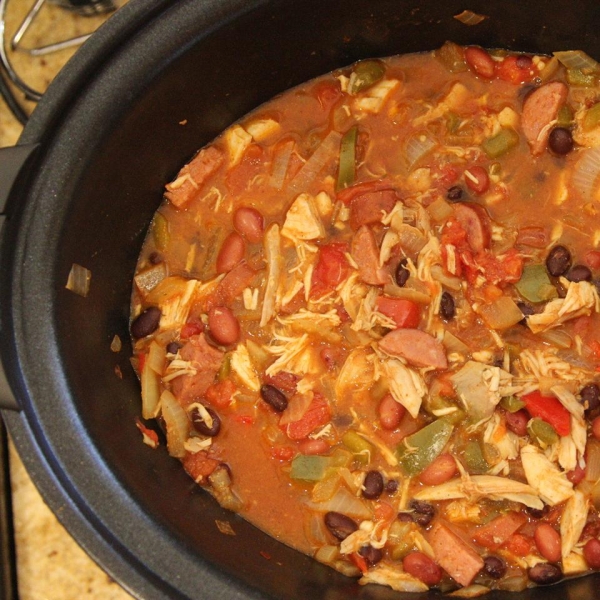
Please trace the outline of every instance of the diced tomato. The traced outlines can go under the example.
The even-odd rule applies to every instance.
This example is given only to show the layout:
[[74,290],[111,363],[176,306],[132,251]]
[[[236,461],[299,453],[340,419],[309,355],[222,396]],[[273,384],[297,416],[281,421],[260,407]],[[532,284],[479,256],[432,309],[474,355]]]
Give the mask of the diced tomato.
[[252,180],[264,169],[264,161],[268,158],[266,153],[261,146],[253,143],[249,145],[245,152],[241,161],[235,166],[229,170],[226,179],[226,183],[228,188],[232,194],[241,194]]
[[180,335],[180,339],[184,340],[188,339],[194,335],[198,335],[204,331],[204,324],[200,321],[193,320],[184,324],[181,330]]
[[347,244],[336,242],[327,245],[321,246],[318,259],[313,273],[310,297],[317,298],[334,289],[347,277],[349,270],[349,264],[345,254],[348,250]]
[[596,359],[600,360],[600,342],[596,340],[590,340],[587,345],[590,348]]
[[532,417],[537,417],[552,425],[559,435],[564,436],[569,435],[571,428],[570,412],[562,405],[558,399],[552,396],[543,396],[539,390],[537,390],[521,397],[521,399],[525,404],[526,409]]
[[481,545],[492,550],[497,549],[519,530],[527,521],[527,518],[524,513],[512,512],[512,511],[494,519],[477,530],[473,537],[476,542]]
[[205,398],[209,404],[217,408],[224,408],[230,405],[232,401],[232,397],[236,390],[235,384],[230,379],[224,379],[224,380],[211,385],[210,385],[205,394]]
[[586,253],[584,257],[584,261],[590,268],[595,269],[600,269],[600,251],[593,250]]
[[361,572],[364,573],[368,571],[368,566],[366,561],[361,555],[356,552],[350,554],[350,559]]
[[154,430],[150,429],[143,424],[139,418],[136,418],[136,425],[139,430],[142,434],[144,439],[144,443],[156,450],[159,444],[159,440],[158,435]]
[[518,282],[522,275],[523,267],[523,259],[516,249],[512,248],[500,256],[496,256],[490,252],[485,252],[478,254],[475,258],[475,262],[483,271],[483,275],[487,281],[494,284],[513,283]]
[[204,450],[199,452],[193,453],[186,452],[185,456],[182,459],[182,463],[187,473],[197,482],[201,481],[213,473],[213,471],[219,466],[219,461],[208,456],[208,455]]
[[300,420],[288,424],[283,427],[290,439],[295,440],[300,440],[305,438],[316,429],[321,426],[325,425],[330,421],[331,415],[331,411],[328,403],[320,394],[315,393],[312,401],[307,410]]
[[504,543],[503,547],[514,555],[523,557],[536,552],[536,546],[533,537],[523,535],[519,533],[515,533]]
[[146,362],[147,357],[146,353],[140,352],[138,355],[138,370],[140,374],[141,375],[144,369]]
[[531,59],[526,56],[508,56],[501,62],[496,64],[496,73],[498,78],[507,81],[516,85],[526,83],[531,81],[535,75],[532,68],[533,67]]
[[376,504],[374,514],[375,520],[379,521],[383,521],[390,522],[394,521],[397,516],[397,512],[395,508],[388,503],[381,501]]
[[441,240],[443,245],[449,244],[460,249],[467,246],[467,233],[456,219],[451,219],[446,224],[443,230]]
[[384,296],[379,296],[376,303],[378,311],[390,318],[396,323],[396,329],[403,328],[417,328],[420,322],[421,312],[419,305],[413,301],[401,298],[395,298]]
[[432,170],[435,183],[441,191],[445,191],[457,181],[460,174],[459,170],[455,165],[449,164],[444,164],[439,166],[434,166]]
[[296,452],[294,448],[287,446],[276,446],[271,448],[271,455],[274,459],[286,462],[290,461],[294,456]]
[[323,109],[329,112],[331,108],[342,96],[342,91],[339,82],[330,82],[326,81],[320,83],[314,88],[314,92],[319,103]]
[[239,423],[246,425],[251,425],[253,424],[255,419],[252,415],[235,415],[234,414],[233,419]]

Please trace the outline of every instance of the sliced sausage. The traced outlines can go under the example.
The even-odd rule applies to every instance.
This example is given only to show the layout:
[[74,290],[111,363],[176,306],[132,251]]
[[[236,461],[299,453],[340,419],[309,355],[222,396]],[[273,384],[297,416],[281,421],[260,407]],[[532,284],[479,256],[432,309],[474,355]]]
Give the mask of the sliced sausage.
[[461,226],[467,235],[467,241],[473,252],[477,254],[490,246],[491,235],[490,228],[489,219],[484,209],[477,205],[456,204],[454,208],[454,216]]
[[352,229],[356,231],[363,225],[367,225],[380,222],[384,212],[389,213],[399,199],[394,190],[389,190],[374,191],[358,195],[353,198],[350,203],[350,216],[349,223]]
[[530,146],[532,154],[538,155],[545,149],[550,132],[547,126],[556,118],[561,107],[567,99],[568,91],[566,84],[555,81],[541,86],[532,92],[526,99],[524,103],[521,118],[521,125],[526,138]]
[[432,367],[436,369],[446,369],[448,365],[445,351],[443,345],[435,338],[429,334],[417,329],[397,329],[384,336],[379,342],[379,348],[389,355],[403,358],[416,367]]
[[214,303],[217,305],[225,305],[230,304],[241,295],[244,289],[249,286],[256,274],[256,273],[244,260],[230,271],[225,276],[220,282],[214,294]]
[[483,559],[465,542],[444,525],[438,522],[432,528],[429,535],[429,541],[433,550],[436,562],[458,583],[463,586],[468,586],[483,567],[484,563]]
[[217,170],[222,163],[224,158],[223,152],[215,147],[211,146],[200,151],[192,161],[180,170],[176,179],[172,182],[166,185],[166,190],[165,197],[175,206],[179,208],[192,200],[208,177]]
[[358,267],[360,278],[366,283],[372,285],[382,285],[388,282],[389,278],[384,270],[379,267],[379,252],[374,234],[368,226],[362,225],[355,234],[352,241],[351,250],[351,254]]

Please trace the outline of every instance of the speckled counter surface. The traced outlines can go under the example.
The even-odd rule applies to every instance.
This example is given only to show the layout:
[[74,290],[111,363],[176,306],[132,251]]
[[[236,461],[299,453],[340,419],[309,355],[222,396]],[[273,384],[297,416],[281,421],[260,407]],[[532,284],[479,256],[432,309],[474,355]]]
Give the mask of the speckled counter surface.
[[[45,504],[33,484],[15,450],[11,446],[10,459],[20,600],[126,600],[133,598],[107,576],[86,554],[60,524]],[[23,40],[22,46],[28,48],[47,44],[93,31],[106,17],[79,17],[49,4],[42,9],[32,28]],[[54,76],[72,54],[73,50],[66,50],[41,58],[34,58],[22,52],[12,54],[12,61],[20,76],[35,89],[43,91]],[[17,140],[22,129],[0,98],[0,147],[13,145]],[[12,35],[35,0],[10,0],[8,4],[7,23],[7,34]],[[34,108],[32,103],[24,103],[28,112]],[[122,6],[126,0],[121,0],[115,5]]]

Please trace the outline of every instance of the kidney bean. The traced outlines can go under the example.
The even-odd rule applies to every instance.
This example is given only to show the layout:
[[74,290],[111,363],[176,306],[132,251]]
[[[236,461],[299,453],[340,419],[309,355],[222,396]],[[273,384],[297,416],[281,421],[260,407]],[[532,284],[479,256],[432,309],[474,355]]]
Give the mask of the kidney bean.
[[284,393],[276,387],[269,384],[261,385],[260,394],[263,400],[278,412],[284,411],[288,405],[288,400]]
[[208,324],[211,336],[218,344],[225,345],[229,345],[237,342],[240,336],[240,326],[238,320],[230,309],[226,307],[214,307],[208,311]]
[[530,56],[521,54],[517,56],[515,64],[520,69],[531,69],[533,64],[532,58]]
[[507,428],[518,436],[522,436],[526,435],[527,431],[527,424],[529,420],[529,416],[527,412],[523,409],[522,409],[513,413],[507,412],[505,414],[506,424]]
[[600,406],[600,387],[595,383],[589,383],[584,386],[580,391],[581,401],[587,411],[592,411]]
[[358,529],[357,523],[349,517],[337,512],[331,511],[326,513],[324,518],[325,524],[332,535],[336,538],[342,541],[352,533]]
[[384,482],[383,477],[379,471],[372,470],[367,473],[363,482],[363,486],[362,496],[368,499],[376,499],[382,494],[384,487]]
[[600,540],[594,538],[587,541],[583,548],[583,555],[589,567],[596,570],[600,568]]
[[539,563],[529,569],[528,576],[530,580],[537,584],[544,585],[555,583],[561,580],[563,576],[561,570],[558,566],[548,563]]
[[452,295],[448,292],[444,291],[441,297],[440,304],[440,313],[443,318],[448,321],[454,318],[456,311],[455,301]]
[[395,278],[396,284],[400,287],[404,287],[410,275],[410,273],[406,266],[407,264],[407,259],[403,258],[398,264],[395,271]]
[[229,234],[225,239],[222,245],[216,260],[216,269],[219,274],[229,272],[241,262],[244,257],[245,251],[245,243],[241,235],[234,231]]
[[161,312],[158,307],[152,306],[143,311],[131,324],[131,333],[134,338],[139,339],[147,336],[154,332],[159,326],[161,316]]
[[371,545],[367,545],[360,548],[358,552],[359,555],[364,558],[366,562],[369,567],[373,566],[382,560],[383,556],[382,550],[375,548]]
[[415,551],[408,554],[403,560],[403,567],[404,571],[423,582],[430,587],[436,585],[441,581],[442,575],[442,569],[430,558],[422,552]]
[[572,470],[566,473],[567,478],[574,486],[580,483],[585,477],[586,471],[578,465]]
[[555,277],[559,277],[567,272],[571,266],[572,262],[570,251],[565,246],[557,245],[552,248],[546,258],[546,267],[549,274]]
[[388,430],[392,430],[397,428],[402,420],[407,410],[399,403],[395,400],[391,394],[386,394],[381,401],[378,408],[378,413],[382,428]]
[[542,556],[551,562],[558,562],[561,557],[561,539],[560,535],[552,526],[547,523],[540,523],[536,528],[534,535],[534,539],[538,550]]
[[490,577],[494,579],[500,579],[505,575],[506,571],[506,565],[504,561],[500,558],[496,556],[487,556],[484,560],[484,565],[483,569],[486,574]]
[[166,347],[167,354],[168,353],[173,354],[177,354],[177,353],[182,346],[183,345],[178,342],[173,341],[169,343]]
[[235,229],[247,239],[251,243],[258,243],[262,241],[264,229],[264,220],[262,215],[257,209],[250,207],[240,207],[234,212],[233,222]]
[[486,51],[479,47],[473,46],[465,49],[464,56],[467,63],[472,70],[478,75],[487,79],[491,79],[495,73],[495,65],[494,61]]
[[194,428],[201,434],[210,437],[215,437],[220,431],[221,425],[221,421],[218,415],[212,408],[204,406],[205,409],[211,417],[212,421],[210,425],[204,419],[199,409],[195,407],[191,411],[190,415]]
[[328,443],[324,440],[320,439],[305,439],[299,443],[298,447],[300,452],[305,455],[320,455],[324,454],[329,451],[330,447]]
[[481,194],[487,191],[489,188],[490,183],[489,176],[485,168],[477,165],[468,168],[465,172],[464,177],[467,187],[477,194]]
[[451,479],[457,473],[457,467],[455,459],[448,452],[440,455],[423,471],[422,471],[418,477],[423,484],[431,486],[439,485]]
[[600,440],[600,416],[593,419],[592,424],[592,433],[595,438],[599,440]]
[[565,275],[566,279],[572,282],[591,281],[592,279],[592,274],[591,270],[586,265],[579,264],[572,267],[569,272]]

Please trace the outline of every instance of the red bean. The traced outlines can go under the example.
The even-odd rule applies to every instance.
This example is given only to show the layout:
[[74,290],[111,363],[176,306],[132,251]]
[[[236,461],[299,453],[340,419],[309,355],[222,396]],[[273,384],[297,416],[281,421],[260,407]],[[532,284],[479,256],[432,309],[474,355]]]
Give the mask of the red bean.
[[251,243],[258,243],[262,241],[264,228],[264,220],[262,215],[257,209],[249,207],[239,207],[234,214],[233,221],[235,229],[247,239]]
[[211,336],[218,343],[222,345],[230,345],[238,341],[240,334],[240,326],[238,320],[230,309],[226,307],[213,307],[208,314],[208,324]]
[[527,412],[523,409],[522,409],[513,413],[507,412],[505,414],[506,424],[507,428],[518,436],[522,436],[526,435],[527,431],[527,424],[529,420],[529,416]]
[[450,454],[444,453],[437,457],[419,476],[419,480],[426,485],[439,485],[451,479],[457,473],[457,467],[455,459]]
[[423,553],[417,551],[408,554],[403,560],[403,567],[404,571],[423,582],[430,587],[438,584],[442,577],[442,570],[433,560]]
[[547,523],[540,523],[537,527],[534,534],[534,539],[538,550],[542,556],[550,562],[558,562],[561,558],[561,539],[560,535],[552,526]]
[[325,440],[319,439],[305,439],[299,443],[298,447],[300,452],[305,455],[319,455],[324,454],[328,452],[330,448],[329,444]]
[[475,165],[467,169],[464,176],[465,182],[468,187],[477,194],[481,194],[488,190],[490,182],[488,174],[485,168]]
[[574,470],[570,471],[566,473],[567,478],[574,486],[581,482],[584,478],[586,473],[585,469],[582,469],[578,464]]
[[600,540],[594,538],[587,541],[583,548],[583,555],[589,567],[593,569],[600,569]]
[[465,49],[464,57],[467,63],[472,70],[478,75],[485,78],[490,79],[494,76],[495,70],[495,65],[494,61],[486,51],[479,47],[469,47]]
[[245,252],[245,244],[241,235],[236,232],[231,232],[224,241],[219,252],[216,262],[216,269],[219,274],[229,272],[240,263],[244,256]]
[[378,411],[382,428],[388,430],[396,429],[399,425],[406,411],[405,407],[395,401],[391,394],[386,394],[379,404]]
[[596,417],[592,422],[592,433],[595,438],[600,440],[600,417]]

